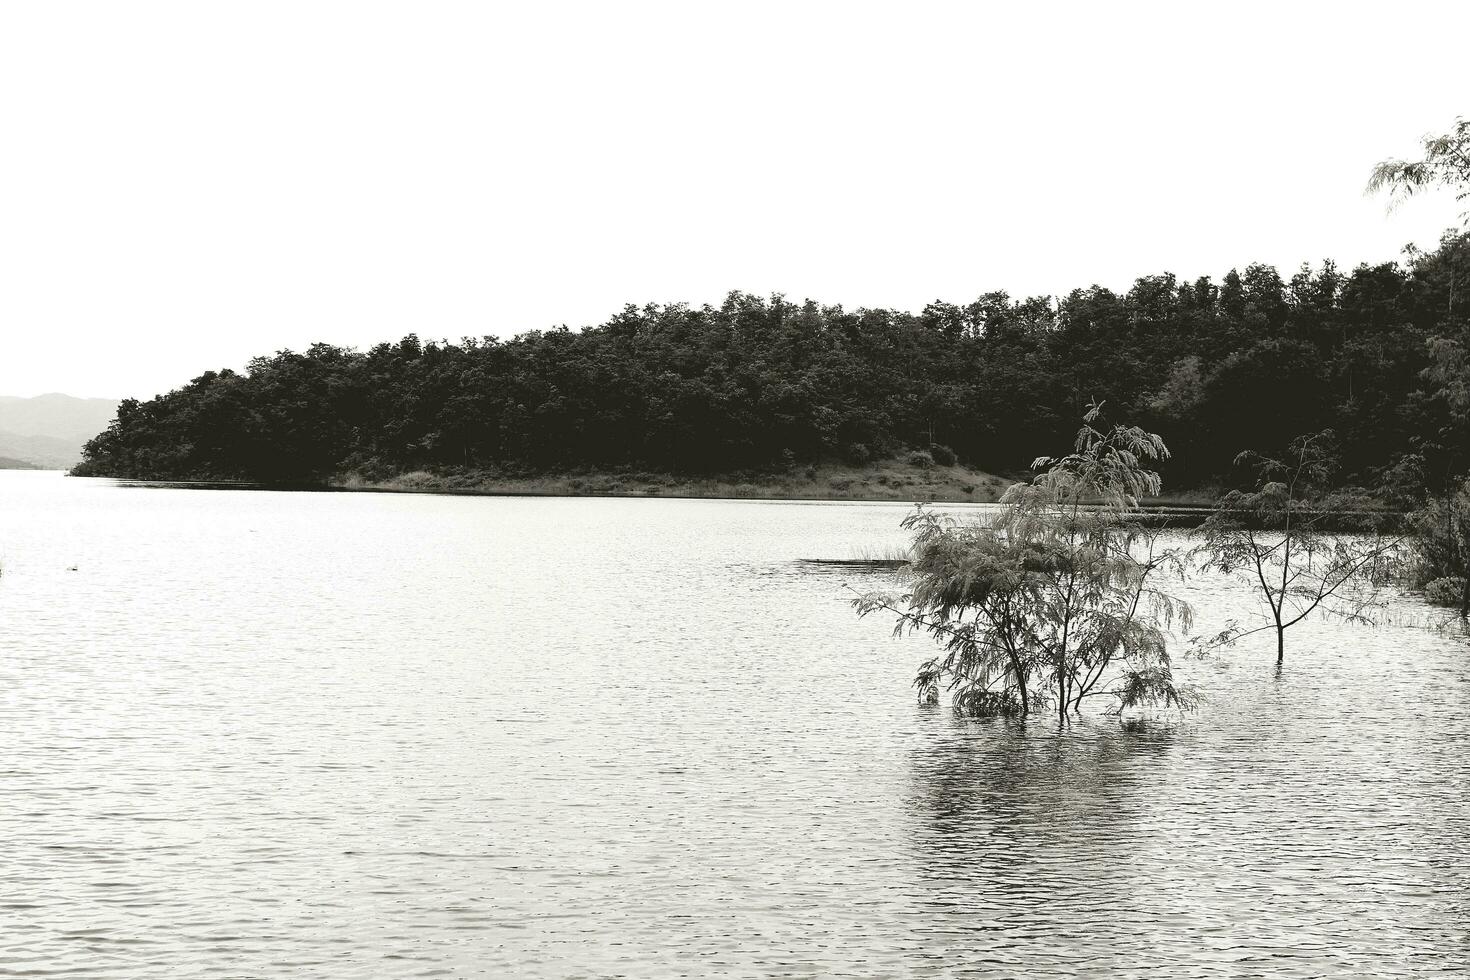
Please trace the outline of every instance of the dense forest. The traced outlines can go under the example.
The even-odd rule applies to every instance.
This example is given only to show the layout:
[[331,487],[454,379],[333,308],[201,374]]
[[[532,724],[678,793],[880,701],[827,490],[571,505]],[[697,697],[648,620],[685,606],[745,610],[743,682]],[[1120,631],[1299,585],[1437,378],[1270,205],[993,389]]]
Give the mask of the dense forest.
[[376,478],[409,470],[470,469],[501,473],[636,469],[687,474],[761,473],[825,459],[859,463],[918,447],[1001,473],[1021,472],[1038,452],[1067,444],[1090,400],[1105,400],[1109,416],[1160,432],[1175,454],[1163,470],[1167,487],[1181,488],[1229,483],[1232,460],[1244,448],[1273,453],[1304,432],[1334,428],[1342,451],[1341,480],[1348,484],[1438,490],[1466,468],[1470,431],[1452,393],[1470,329],[1470,235],[1447,235],[1435,250],[1344,272],[1329,264],[1283,276],[1266,264],[1188,282],[1167,274],[1140,277],[1125,294],[1097,286],[1020,301],[995,291],[964,305],[935,301],[917,313],[833,306],[732,292],[720,306],[630,306],[597,327],[529,332],[508,340],[424,341],[414,335],[361,352],[324,344],[254,359],[244,372],[210,371],[163,397],[122,402],[113,425],[88,443],[77,474],[170,479],[199,478],[301,483],[353,472]]

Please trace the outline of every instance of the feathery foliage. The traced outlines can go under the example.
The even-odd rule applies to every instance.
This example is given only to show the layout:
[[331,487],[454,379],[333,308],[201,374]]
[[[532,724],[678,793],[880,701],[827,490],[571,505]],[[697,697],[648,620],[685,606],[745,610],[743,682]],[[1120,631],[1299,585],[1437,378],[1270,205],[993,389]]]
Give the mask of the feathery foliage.
[[854,601],[860,616],[883,610],[898,614],[895,633],[927,632],[939,643],[941,652],[921,665],[916,682],[922,698],[937,701],[942,687],[950,692],[956,710],[972,715],[1023,714],[1054,707],[1061,719],[1082,708],[1087,698],[1110,697],[1113,712],[1134,707],[1192,708],[1198,696],[1174,682],[1165,632],[1172,627],[1189,628],[1190,609],[1155,585],[1164,573],[1184,573],[1180,553],[1157,548],[1157,534],[1134,519],[1139,496],[1159,492],[1159,476],[1146,466],[1169,455],[1161,438],[1136,427],[1099,427],[1100,404],[1092,404],[1070,455],[1036,459],[1037,476],[1029,483],[1012,485],[1002,498],[1000,515],[993,524],[961,523],[920,507],[903,524],[914,533],[911,591],[899,596],[873,592]]
[[[1432,188],[1443,188],[1455,191],[1457,201],[1470,201],[1470,120],[1459,117],[1448,133],[1423,138],[1423,159],[1415,161],[1392,159],[1382,161],[1374,168],[1367,187],[1368,194],[1388,190],[1392,200],[1406,198],[1421,190]],[[1461,216],[1470,225],[1470,209]]]

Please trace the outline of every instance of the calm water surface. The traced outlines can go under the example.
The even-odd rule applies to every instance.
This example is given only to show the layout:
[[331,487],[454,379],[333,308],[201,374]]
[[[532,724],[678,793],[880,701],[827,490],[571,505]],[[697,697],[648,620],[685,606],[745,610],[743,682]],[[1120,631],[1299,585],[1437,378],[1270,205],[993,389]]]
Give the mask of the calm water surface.
[[[1096,718],[1070,729],[971,722],[914,703],[909,685],[925,641],[891,639],[884,623],[854,619],[842,586],[853,574],[809,570],[792,560],[902,542],[899,505],[282,493],[138,488],[48,474],[0,472],[0,975],[87,977],[1102,977],[1470,976],[1470,643],[1419,627],[1304,626],[1289,636],[1287,670],[1275,675],[1273,639],[1188,670],[1213,700],[1185,722],[1136,727]],[[1201,579],[1186,588],[1203,628],[1253,608],[1246,589]],[[1403,598],[1392,615],[1410,625],[1428,610]]]

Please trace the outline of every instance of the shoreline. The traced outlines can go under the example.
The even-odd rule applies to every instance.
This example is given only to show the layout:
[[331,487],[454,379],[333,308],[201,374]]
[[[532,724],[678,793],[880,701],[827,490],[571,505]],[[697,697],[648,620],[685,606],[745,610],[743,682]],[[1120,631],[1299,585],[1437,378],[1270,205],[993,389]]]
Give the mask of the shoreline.
[[787,473],[693,477],[659,473],[601,471],[512,476],[482,470],[414,471],[374,479],[355,472],[338,473],[319,483],[274,483],[221,479],[154,479],[54,471],[64,475],[117,480],[125,484],[198,489],[276,490],[322,492],[417,493],[474,496],[616,497],[621,498],[806,500],[823,501],[880,502],[993,503],[1015,481],[963,466],[917,465],[898,460],[885,460],[858,467],[815,465],[797,468]]
[[[320,483],[266,483],[246,480],[119,477],[97,474],[95,478],[116,480],[124,484],[193,489],[403,493],[468,496],[501,496],[830,501],[888,503],[995,503],[1016,480],[963,466],[917,465],[898,460],[885,460],[858,467],[827,465],[803,467],[788,473],[734,476],[692,477],[642,472],[624,473],[601,471],[510,476],[480,471],[412,471],[383,478],[370,478],[354,471],[335,475]],[[1146,508],[1211,508],[1218,498],[1213,491],[1188,490],[1142,500]],[[30,470],[73,476],[71,470]]]
[[891,459],[857,468],[831,465],[802,467],[788,473],[740,477],[694,477],[641,472],[627,473],[545,474],[537,476],[514,477],[477,472],[436,473],[418,470],[383,479],[371,479],[351,472],[329,480],[329,490],[411,493],[415,492],[491,496],[535,496],[700,499],[745,499],[879,502],[994,503],[1013,481],[962,466],[921,466]]
[[[383,479],[369,479],[357,473],[340,474],[318,483],[276,484],[223,480],[157,480],[100,476],[127,486],[183,489],[412,494],[455,496],[656,499],[927,504],[994,504],[1014,481],[961,466],[922,466],[891,460],[860,467],[816,466],[739,481],[728,477],[688,478],[665,474],[604,472],[511,477],[476,471],[440,472],[414,471]],[[1161,526],[1178,528],[1197,527],[1216,507],[1218,491],[1196,489],[1140,499],[1137,517]],[[1386,519],[1391,523],[1405,516],[1395,511],[1346,509],[1321,511],[1323,516],[1331,516],[1330,529],[1347,532],[1366,530]],[[69,470],[31,470],[35,473],[57,473],[71,477]]]

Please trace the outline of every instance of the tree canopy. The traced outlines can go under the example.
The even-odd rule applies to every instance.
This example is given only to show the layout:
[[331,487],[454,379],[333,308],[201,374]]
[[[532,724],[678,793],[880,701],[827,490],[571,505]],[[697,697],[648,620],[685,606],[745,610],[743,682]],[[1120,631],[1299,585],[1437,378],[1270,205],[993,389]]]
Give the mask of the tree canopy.
[[371,477],[411,470],[483,469],[517,473],[628,468],[695,474],[759,471],[826,459],[859,462],[912,448],[951,447],[963,461],[1004,474],[1025,471],[1028,447],[1059,442],[1093,399],[1165,437],[1175,456],[1160,467],[1171,487],[1223,482],[1237,453],[1246,448],[1279,455],[1295,435],[1333,427],[1343,438],[1342,480],[1370,484],[1412,455],[1415,471],[1440,482],[1465,468],[1464,424],[1449,387],[1420,374],[1446,357],[1430,352],[1430,338],[1463,344],[1470,311],[1462,290],[1470,236],[1449,236],[1435,250],[1345,272],[1328,263],[1284,276],[1265,264],[1186,282],[1168,273],[1141,277],[1124,293],[1093,285],[1056,297],[1017,299],[996,291],[964,304],[933,302],[918,312],[844,307],[732,292],[720,306],[631,305],[596,327],[531,331],[509,339],[422,340],[416,334],[360,352],[326,344],[254,358],[243,371],[209,371],[164,396],[123,402],[114,423],[87,445],[80,474],[149,478],[303,482],[355,471]]

